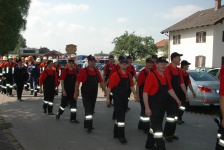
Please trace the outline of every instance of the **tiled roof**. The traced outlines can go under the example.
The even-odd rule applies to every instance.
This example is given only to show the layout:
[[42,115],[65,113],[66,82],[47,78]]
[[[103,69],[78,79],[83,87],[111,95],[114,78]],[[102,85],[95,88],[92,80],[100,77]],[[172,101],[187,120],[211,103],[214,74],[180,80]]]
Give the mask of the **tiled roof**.
[[186,29],[199,27],[203,26],[214,25],[223,21],[224,17],[224,6],[220,6],[222,7],[217,10],[215,10],[215,8],[206,9],[206,10],[199,11],[188,17],[177,23],[162,31],[161,32],[162,34],[167,32],[181,30]]
[[169,40],[170,39],[164,39],[156,43],[156,46],[159,47],[164,47],[167,42],[168,44]]

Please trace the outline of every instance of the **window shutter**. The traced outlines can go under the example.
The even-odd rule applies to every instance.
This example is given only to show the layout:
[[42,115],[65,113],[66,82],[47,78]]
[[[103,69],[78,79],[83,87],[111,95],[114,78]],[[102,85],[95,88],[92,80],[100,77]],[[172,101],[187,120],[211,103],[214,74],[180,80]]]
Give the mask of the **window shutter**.
[[175,34],[173,37],[173,46],[175,43]]
[[199,57],[200,56],[195,56],[195,67],[198,67]]
[[206,32],[203,32],[203,42],[206,42]]
[[223,30],[222,41],[223,43],[224,41],[224,32]]
[[197,31],[196,36],[196,43],[199,43],[199,33]]
[[202,67],[205,67],[205,61],[206,57],[204,56],[202,56]]
[[181,39],[181,35],[178,35],[178,44],[180,44]]

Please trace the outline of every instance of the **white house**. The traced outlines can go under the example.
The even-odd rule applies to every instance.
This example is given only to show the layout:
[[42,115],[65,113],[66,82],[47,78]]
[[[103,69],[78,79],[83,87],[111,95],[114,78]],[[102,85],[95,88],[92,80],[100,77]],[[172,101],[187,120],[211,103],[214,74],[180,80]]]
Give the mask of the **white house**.
[[168,45],[169,39],[164,39],[160,41],[155,44],[156,45],[158,49],[157,48],[158,54],[157,52],[158,56],[159,57],[163,57],[163,56],[167,57],[167,54],[164,53],[163,49],[166,45],[167,43]]
[[164,33],[169,35],[170,49],[170,53],[177,52],[184,55],[180,58],[187,61],[191,62],[190,69],[195,69],[195,67],[219,67],[224,64],[224,26],[223,22],[224,18],[224,6],[221,6],[221,0],[215,0],[215,7],[197,12],[181,21],[162,31],[161,33],[164,34]]

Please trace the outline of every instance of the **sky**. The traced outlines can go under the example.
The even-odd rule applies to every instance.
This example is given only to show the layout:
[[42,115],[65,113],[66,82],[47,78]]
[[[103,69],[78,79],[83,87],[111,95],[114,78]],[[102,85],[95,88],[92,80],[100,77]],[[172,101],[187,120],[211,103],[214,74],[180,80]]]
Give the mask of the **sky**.
[[127,31],[130,33],[134,33],[139,36],[152,36],[156,43],[163,39],[168,39],[166,35],[160,33],[161,31],[178,22],[190,15],[200,10],[211,8],[215,6],[215,0],[139,0],[32,0],[27,19],[27,29],[22,33],[26,41],[27,47],[34,48],[46,47],[51,50],[56,50],[65,53],[65,48],[67,44],[73,44],[77,45],[77,55],[84,55],[94,54],[102,52],[107,53],[112,51],[114,47],[112,43],[113,39],[122,35]]

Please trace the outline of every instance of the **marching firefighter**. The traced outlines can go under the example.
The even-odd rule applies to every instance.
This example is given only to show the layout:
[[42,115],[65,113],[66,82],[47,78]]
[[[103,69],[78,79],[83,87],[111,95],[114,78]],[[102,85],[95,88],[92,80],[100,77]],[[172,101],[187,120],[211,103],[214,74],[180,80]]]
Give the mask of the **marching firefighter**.
[[[109,63],[104,66],[103,77],[104,81],[106,82],[109,78],[110,73],[112,70],[116,65],[114,63],[114,57],[115,56],[111,55],[109,57]],[[109,108],[111,104],[112,106],[112,98],[113,100],[112,95],[113,95],[111,91],[110,96],[110,105],[108,105]]]
[[219,129],[218,128],[217,139],[215,150],[224,150],[224,117],[223,119],[224,113],[224,66],[222,66],[220,72],[220,100],[219,98],[220,104],[220,109],[221,113],[220,120],[217,119],[215,120],[218,125]]
[[2,85],[2,78],[3,64],[3,59],[2,61],[3,58],[1,56],[0,61],[0,91],[2,94],[2,88],[3,90]]
[[[127,56],[128,65],[127,70],[131,75],[133,79],[133,76],[137,82],[137,77],[135,68],[132,64],[132,57],[131,56]],[[131,93],[131,89],[129,89],[129,96],[128,101],[129,103]],[[129,108],[128,104],[127,102],[127,109],[125,110],[130,110],[130,106]]]
[[[189,66],[192,63],[187,62],[189,61],[184,60],[182,61],[181,62],[181,73],[183,77],[184,81],[184,83],[186,90],[187,90],[189,86],[189,90],[190,89],[192,93],[194,98],[196,97],[196,95],[191,84],[191,79],[190,81],[189,74],[185,71],[187,71]],[[181,99],[182,106],[186,108],[188,103],[187,99],[186,101],[186,96],[183,91],[184,90],[181,90],[180,95],[180,101]],[[183,125],[184,121],[183,122],[182,117],[184,113],[184,111],[180,109],[178,109],[178,117],[177,124],[181,125],[182,123]]]
[[16,68],[15,66],[14,75],[14,81],[16,85],[17,89],[16,87],[17,95],[17,100],[22,101],[21,96],[22,98],[22,93],[25,81],[26,83],[28,76],[28,74],[25,66],[22,65],[22,60],[20,59],[18,59],[17,64]]
[[[43,91],[44,96],[43,105],[44,113],[47,113],[47,110],[49,115],[54,115],[53,110],[53,103],[55,91],[55,88],[59,89],[58,88],[58,77],[55,71],[53,69],[52,71],[53,62],[52,60],[48,60],[47,63],[47,68],[43,71],[42,72],[40,76],[39,84],[40,88],[40,93],[42,93]],[[43,89],[42,91],[42,87],[43,85]]]
[[[26,68],[27,69],[29,65],[29,61],[28,63],[29,60],[27,56],[26,58],[25,56],[23,64]],[[28,78],[24,85],[26,91],[29,91],[29,75]]]
[[[62,70],[62,67],[58,64],[58,60],[57,59],[53,59],[53,61],[54,65],[53,65],[52,69],[55,70],[58,76],[58,86],[60,83],[60,78]],[[56,89],[55,91],[55,95],[59,96],[58,95],[58,93]],[[74,61],[74,60],[73,59],[73,61]],[[73,62],[73,64],[74,64],[74,63]]]
[[137,100],[137,96],[134,87],[134,85],[132,77],[130,73],[126,71],[128,64],[128,63],[127,59],[123,58],[125,59],[120,60],[120,69],[110,77],[110,79],[107,91],[107,99],[106,101],[107,105],[110,103],[109,96],[112,88],[113,90],[114,110],[115,118],[116,118],[114,126],[113,135],[114,133],[114,138],[118,138],[121,143],[127,143],[127,141],[125,135],[125,114],[128,101],[129,91],[130,88]]
[[[180,94],[180,93],[182,89],[185,95],[187,101],[188,100],[188,96],[186,92],[186,89],[184,83],[183,76],[182,76],[180,68],[176,67],[180,65],[180,57],[184,55],[175,52],[171,54],[171,62],[167,67],[165,71],[166,76],[167,76],[169,81],[171,81],[171,84],[174,91],[178,98],[181,99]],[[174,140],[178,140],[180,138],[175,135],[176,126],[176,122],[178,119],[178,109],[181,109],[183,112],[185,108],[186,107],[181,106],[178,108],[178,106],[171,96],[170,97],[169,95],[168,100],[166,107],[166,112],[167,114],[166,121],[164,129],[164,136],[166,140],[166,141],[171,142]]]
[[45,70],[47,66],[47,58],[48,57],[44,56],[41,63],[39,67],[40,68],[40,72],[41,72]]
[[150,117],[150,124],[151,122],[149,133],[148,131],[148,136],[145,147],[146,149],[157,150],[165,150],[165,143],[163,139],[163,128],[162,126],[165,113],[166,106],[168,99],[168,95],[170,95],[174,98],[173,101],[179,105],[181,105],[180,101],[174,92],[170,83],[170,82],[164,73],[167,63],[168,63],[165,58],[161,57],[159,57],[156,64],[157,68],[156,70],[155,70],[147,76],[144,87],[143,93],[143,97],[145,108],[145,114]]
[[143,91],[145,83],[146,78],[151,71],[153,64],[153,63],[152,59],[147,58],[146,60],[146,64],[145,68],[141,71],[140,72],[138,76],[138,80],[136,86],[136,91],[138,98],[140,101],[141,110],[139,123],[138,124],[138,129],[142,129],[143,131],[147,132],[149,131],[150,123],[150,119],[149,117],[145,115],[145,108],[143,98]]
[[87,128],[87,132],[89,133],[94,129],[93,126],[93,115],[95,107],[96,100],[98,92],[98,83],[99,83],[104,92],[106,88],[101,75],[99,71],[96,67],[96,60],[94,56],[90,55],[86,58],[88,58],[88,65],[87,67],[80,70],[79,75],[76,82],[75,90],[74,99],[77,99],[78,98],[78,94],[80,82],[82,82],[81,92],[83,101],[83,106],[84,104],[85,111],[84,128]]
[[56,116],[57,121],[63,113],[66,108],[68,105],[69,104],[71,112],[70,117],[70,122],[75,123],[79,123],[79,122],[76,118],[77,107],[77,103],[76,99],[74,99],[75,84],[77,76],[77,73],[75,69],[74,68],[74,60],[70,59],[69,61],[68,59],[68,68],[65,68],[62,72],[60,79],[61,80],[62,94],[61,103],[60,107]]
[[2,81],[2,94],[6,94],[6,77],[5,64],[7,61],[7,57],[5,56],[3,56],[2,70],[2,79],[1,77]]
[[34,62],[34,60],[32,56],[29,56],[28,58],[30,63],[27,69],[27,71],[29,75],[29,79],[30,87],[31,95],[33,95],[33,93],[36,98],[37,94],[37,83],[40,73],[38,65]]
[[14,85],[13,79],[14,71],[16,64],[17,63],[13,63],[13,57],[10,55],[8,58],[8,62],[6,62],[4,68],[5,68],[6,76],[6,89],[7,95],[11,97],[14,95],[12,95],[13,83]]

